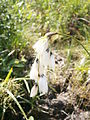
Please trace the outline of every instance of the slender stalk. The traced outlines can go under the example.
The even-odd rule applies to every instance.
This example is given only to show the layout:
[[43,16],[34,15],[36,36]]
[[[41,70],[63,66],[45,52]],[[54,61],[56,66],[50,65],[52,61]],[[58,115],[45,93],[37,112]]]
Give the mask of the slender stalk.
[[84,21],[89,24],[90,24],[90,21],[86,20],[88,19],[82,18],[78,18],[78,20],[80,20]]
[[88,52],[88,51],[84,46],[79,40],[75,39],[84,49],[89,56],[90,56],[90,52]]
[[1,120],[4,120],[4,115],[6,110],[5,109],[4,107],[3,110]]
[[5,89],[8,94],[15,102],[19,108],[23,115],[26,120],[28,120],[28,119],[22,107],[19,103],[18,101],[11,92],[7,89]]
[[22,78],[17,78],[13,79],[14,81],[23,80],[30,80],[30,78],[20,77]]

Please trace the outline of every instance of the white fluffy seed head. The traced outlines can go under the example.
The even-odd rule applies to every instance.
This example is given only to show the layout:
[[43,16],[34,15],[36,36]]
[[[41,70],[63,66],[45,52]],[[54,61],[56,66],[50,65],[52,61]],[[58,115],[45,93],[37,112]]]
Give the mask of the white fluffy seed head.
[[55,68],[55,58],[53,54],[51,54],[50,57],[50,61],[49,68],[53,70],[54,72]]
[[46,37],[42,37],[38,40],[40,41],[38,41],[33,45],[33,49],[34,49],[36,53],[41,54],[45,51],[43,50],[46,50],[48,47],[48,38]]
[[47,78],[43,75],[42,74],[39,80],[39,90],[40,94],[44,95],[45,94],[48,92],[48,85]]
[[40,57],[40,61],[41,65],[45,66],[49,66],[50,62],[50,52],[47,52],[46,49]]
[[[37,61],[37,57],[35,60],[32,66],[30,73],[30,79],[36,80],[34,81],[39,84],[38,85],[37,87],[36,84],[32,87],[30,97],[34,97],[37,93],[38,91],[38,87],[39,85],[39,89],[40,95],[43,95],[47,93],[48,91],[48,82],[46,77],[47,69],[48,67],[54,71],[55,67],[55,60],[54,56],[50,51],[48,47],[48,40],[47,36],[40,38],[39,41],[36,42],[33,46],[33,48],[37,54],[38,59]],[[37,76],[40,75],[39,77]]]
[[30,79],[32,79],[36,81],[38,80],[38,59],[36,58],[31,68],[30,75]]
[[30,97],[35,97],[36,96],[38,92],[38,87],[36,83],[32,88],[31,90]]

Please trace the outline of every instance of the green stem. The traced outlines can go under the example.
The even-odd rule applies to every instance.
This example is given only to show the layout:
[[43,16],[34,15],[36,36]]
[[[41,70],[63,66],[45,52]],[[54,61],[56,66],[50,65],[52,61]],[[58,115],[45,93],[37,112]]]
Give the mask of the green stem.
[[90,56],[90,54],[86,48],[84,46],[79,40],[75,39],[78,43],[82,46],[89,56]]

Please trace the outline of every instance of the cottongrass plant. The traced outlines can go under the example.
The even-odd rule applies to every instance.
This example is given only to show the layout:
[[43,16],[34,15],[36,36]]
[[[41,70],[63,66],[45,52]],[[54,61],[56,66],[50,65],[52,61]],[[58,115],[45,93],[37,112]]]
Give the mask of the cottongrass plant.
[[41,37],[33,46],[34,51],[35,49],[36,54],[36,58],[31,68],[30,75],[30,79],[35,81],[35,85],[33,86],[31,90],[30,97],[35,97],[37,94],[39,90],[40,95],[44,95],[44,94],[48,93],[48,82],[46,74],[47,76],[47,70],[48,68],[53,70],[54,72],[55,68],[55,59],[53,54],[50,50],[48,46],[48,42],[50,38],[50,35],[54,35],[56,33],[49,33],[51,34],[47,34],[43,37]]

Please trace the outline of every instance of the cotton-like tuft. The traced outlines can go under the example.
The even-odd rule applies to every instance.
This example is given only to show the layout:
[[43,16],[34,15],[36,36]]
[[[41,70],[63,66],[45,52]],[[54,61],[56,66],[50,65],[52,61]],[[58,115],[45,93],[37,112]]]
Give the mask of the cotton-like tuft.
[[48,85],[47,78],[43,75],[42,74],[39,80],[39,90],[40,94],[44,95],[45,94],[48,92]]
[[38,92],[38,87],[36,83],[32,88],[31,90],[30,97],[35,97],[36,96]]
[[38,58],[37,60],[36,58],[31,68],[30,75],[30,79],[35,80],[37,83],[38,77],[38,60],[37,62]]
[[55,58],[53,54],[51,54],[50,57],[50,61],[49,68],[53,70],[54,72],[55,68]]
[[39,41],[38,41],[33,45],[33,49],[36,50],[34,51],[40,54],[42,54],[48,47],[48,41],[47,37],[41,37]]
[[42,55],[40,57],[40,61],[41,65],[45,66],[49,66],[50,62],[50,52],[44,51]]

